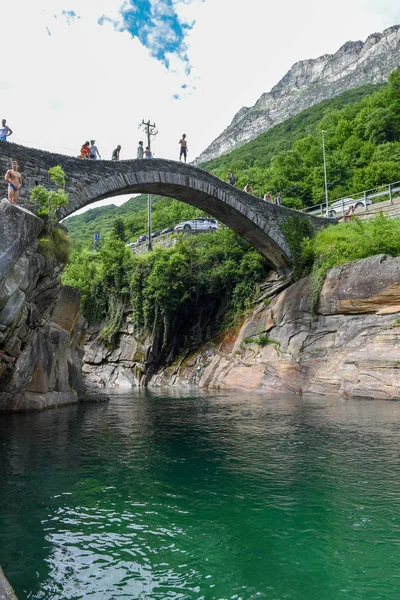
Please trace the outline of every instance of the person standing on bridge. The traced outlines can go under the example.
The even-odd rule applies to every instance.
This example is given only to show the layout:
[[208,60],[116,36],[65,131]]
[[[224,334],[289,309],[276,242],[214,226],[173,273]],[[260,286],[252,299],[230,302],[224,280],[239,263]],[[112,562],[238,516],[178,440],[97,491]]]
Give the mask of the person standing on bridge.
[[272,200],[272,195],[270,191],[268,191],[264,196],[264,201],[271,202]]
[[0,128],[0,140],[3,141],[7,141],[7,137],[9,137],[13,132],[6,124],[6,119],[3,119],[2,121],[2,125]]
[[12,161],[12,168],[7,171],[5,175],[5,180],[8,185],[8,199],[10,203],[16,204],[18,199],[19,191],[22,185],[22,177],[18,170],[18,165],[17,161]]
[[184,158],[184,162],[186,163],[188,148],[186,138],[186,134],[182,134],[182,138],[179,140],[180,148],[179,160],[181,161],[182,159],[182,155]]
[[282,204],[282,192],[280,191],[274,200],[274,203],[279,206],[283,205]]
[[144,154],[143,141],[139,141],[137,151],[137,159],[142,159],[144,158]]
[[95,160],[97,159],[97,157],[101,159],[101,155],[100,155],[97,147],[95,144],[95,140],[91,140],[90,143],[90,149],[89,158]]
[[87,159],[89,158],[90,152],[89,141],[87,141],[82,145],[80,153],[80,158]]
[[227,180],[228,183],[234,187],[236,187],[237,179],[233,171],[228,171]]
[[149,159],[153,158],[153,155],[151,151],[149,146],[147,146],[144,153],[144,159]]
[[249,183],[247,183],[243,189],[243,191],[244,191],[249,194],[253,194],[254,196],[254,191],[252,187],[251,187]]
[[112,154],[112,160],[120,160],[120,155],[121,145],[118,145],[114,150]]

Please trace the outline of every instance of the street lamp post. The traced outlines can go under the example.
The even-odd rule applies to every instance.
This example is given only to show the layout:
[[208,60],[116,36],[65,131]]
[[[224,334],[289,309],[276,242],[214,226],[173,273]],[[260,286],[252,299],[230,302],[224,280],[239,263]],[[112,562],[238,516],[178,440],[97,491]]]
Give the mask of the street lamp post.
[[322,130],[322,143],[323,151],[324,173],[325,192],[326,208],[326,217],[330,216],[329,215],[329,207],[328,190],[327,177],[326,158],[325,145],[324,134],[327,133],[327,130]]
[[[155,137],[158,133],[155,123],[151,124],[149,119],[146,123],[142,118],[142,123],[138,126],[144,126],[145,131],[147,136],[147,142],[149,150],[151,150],[151,136]],[[151,251],[152,249],[152,243],[151,239],[152,229],[152,215],[151,198],[151,194],[147,194],[148,206],[148,250]]]

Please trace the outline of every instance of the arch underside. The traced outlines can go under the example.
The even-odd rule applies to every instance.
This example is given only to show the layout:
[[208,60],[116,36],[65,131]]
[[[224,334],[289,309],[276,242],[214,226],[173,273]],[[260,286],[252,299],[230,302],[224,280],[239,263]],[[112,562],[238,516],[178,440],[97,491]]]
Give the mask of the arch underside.
[[[114,176],[100,180],[74,193],[70,200],[70,205],[63,210],[62,219],[78,209],[103,199],[128,194],[147,193],[170,197],[198,208],[221,222],[246,240],[262,254],[276,268],[281,270],[286,268],[290,259],[290,252],[280,227],[272,226],[264,216],[260,214],[252,204],[259,201],[240,191],[228,188],[228,192],[212,184],[203,185],[196,181],[175,182],[167,180],[167,174],[155,182],[150,173],[146,173],[147,177],[140,181],[128,182],[128,175]],[[236,197],[243,194],[245,202]],[[138,179],[137,173],[134,179]],[[270,206],[275,209],[279,207]]]

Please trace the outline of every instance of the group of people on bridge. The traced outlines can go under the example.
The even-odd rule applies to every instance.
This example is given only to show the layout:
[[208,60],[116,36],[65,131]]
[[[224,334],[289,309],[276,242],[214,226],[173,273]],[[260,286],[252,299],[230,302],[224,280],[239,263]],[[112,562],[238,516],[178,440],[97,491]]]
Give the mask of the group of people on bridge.
[[[263,197],[264,201],[271,202],[279,206],[283,205],[282,204],[282,192],[278,193],[274,198],[269,190]],[[238,180],[233,171],[229,170],[227,176],[226,181],[235,188]],[[248,183],[244,186],[243,191],[252,195],[256,195],[250,183]]]
[[[93,139],[89,141],[85,141],[80,150],[79,158],[95,160],[102,158],[95,143],[96,141]],[[143,141],[139,141],[138,143],[136,159],[150,159],[154,157],[149,145],[144,147]],[[180,162],[183,159],[186,164],[188,149],[186,137],[183,133],[179,143],[180,148],[179,157]],[[111,160],[120,160],[121,145],[118,145],[112,152]]]

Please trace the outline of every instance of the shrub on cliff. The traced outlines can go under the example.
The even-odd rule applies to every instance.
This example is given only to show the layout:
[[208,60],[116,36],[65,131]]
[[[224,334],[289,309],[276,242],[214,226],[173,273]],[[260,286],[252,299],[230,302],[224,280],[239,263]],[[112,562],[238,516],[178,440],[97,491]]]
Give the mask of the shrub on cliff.
[[71,241],[67,233],[64,229],[55,227],[51,229],[49,233],[45,236],[42,236],[39,240],[39,245],[38,250],[46,260],[48,263],[53,257],[57,262],[65,265],[68,261],[71,248]]
[[55,190],[49,190],[40,185],[32,188],[30,195],[30,202],[36,206],[38,216],[44,219],[47,224],[49,230],[58,222],[58,210],[59,208],[68,204],[69,199],[68,195],[65,191],[65,174],[63,170],[60,166],[54,166],[48,170],[49,180],[58,188]]

